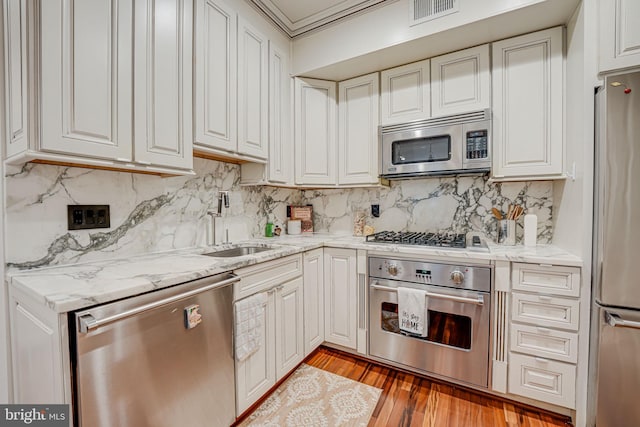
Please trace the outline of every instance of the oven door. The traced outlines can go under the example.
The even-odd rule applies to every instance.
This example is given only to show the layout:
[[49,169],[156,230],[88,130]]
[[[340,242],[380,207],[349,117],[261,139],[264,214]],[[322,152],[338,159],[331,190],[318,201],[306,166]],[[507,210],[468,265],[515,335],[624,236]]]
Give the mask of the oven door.
[[[422,285],[377,279],[370,279],[369,355],[408,369],[429,373],[481,387],[488,387],[488,380],[490,353],[490,293],[484,292],[452,289],[439,286]],[[428,316],[428,334],[424,338],[412,336],[400,330],[398,324],[397,286],[423,289],[428,292],[427,312]]]
[[427,175],[431,173],[460,170],[463,168],[462,160],[463,156],[462,149],[462,125],[457,125],[397,131],[381,135],[382,169],[381,176],[393,176],[403,174]]

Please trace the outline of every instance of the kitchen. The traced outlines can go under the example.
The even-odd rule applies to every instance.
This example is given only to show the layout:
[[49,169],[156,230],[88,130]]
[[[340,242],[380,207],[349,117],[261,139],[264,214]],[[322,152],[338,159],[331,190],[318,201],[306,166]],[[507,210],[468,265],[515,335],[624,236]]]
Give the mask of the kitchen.
[[[47,17],[84,17],[73,27],[78,35],[74,48],[78,58],[111,46],[111,37],[96,38],[91,29],[106,24],[99,17],[117,13],[117,22],[134,23],[135,34],[117,33],[118,48],[127,50],[126,37],[135,39],[135,50],[149,45],[145,27],[146,6],[136,5],[135,15],[124,6],[114,11],[77,7],[72,15],[55,2],[6,2],[5,7],[5,47],[11,54],[5,69],[6,127],[4,206],[4,257],[8,270],[92,262],[96,270],[71,272],[80,287],[80,276],[97,278],[92,294],[79,287],[59,291],[50,302],[56,310],[77,310],[70,301],[84,300],[83,307],[133,295],[127,276],[116,271],[130,271],[115,260],[263,236],[267,221],[286,229],[286,205],[313,205],[314,230],[322,243],[352,232],[355,211],[366,211],[368,224],[378,231],[465,230],[497,240],[496,220],[491,213],[493,206],[505,211],[514,203],[537,215],[537,242],[558,249],[557,258],[518,258],[514,248],[495,247],[493,291],[506,297],[511,294],[510,274],[532,262],[549,263],[579,271],[578,287],[567,291],[570,300],[588,308],[591,298],[594,115],[593,88],[601,85],[598,74],[639,65],[633,56],[607,60],[599,49],[598,22],[612,17],[597,11],[615,9],[606,1],[541,1],[493,2],[481,6],[460,1],[458,11],[424,23],[407,26],[408,6],[405,1],[369,2],[369,8],[309,32],[303,26],[286,35],[248,2],[207,2],[181,3],[183,16],[195,15],[195,38],[175,38],[187,44],[159,55],[136,55],[132,65],[122,54],[107,73],[99,61],[75,61],[78,91],[65,91],[58,69],[69,75],[67,53],[54,36],[24,41],[7,36],[37,26],[66,40],[71,36],[63,18],[35,20],[36,11]],[[375,75],[384,89],[384,71],[439,58],[488,43],[483,64],[493,98],[480,98],[477,110],[488,107],[493,111],[493,160],[493,180],[481,175],[410,179],[380,183],[377,159],[364,155],[378,150],[378,126],[362,120],[348,121],[338,103],[352,93],[378,86],[362,76]],[[534,77],[524,93],[512,92],[497,71],[500,51],[509,55],[517,37],[548,30],[541,48],[564,51],[558,90],[547,87],[550,100],[537,95]],[[589,310],[582,308],[574,325],[558,329],[580,330],[576,358],[564,364],[574,370],[574,402],[562,406],[524,395],[523,401],[573,416],[575,425],[591,425],[588,354]],[[496,148],[507,137],[527,154],[540,154],[524,149],[547,137],[529,123],[543,123],[551,141],[560,141],[560,158],[545,172],[526,170],[514,153]],[[103,230],[68,231],[66,205],[110,205],[112,226]],[[193,269],[196,275],[222,273],[186,255],[184,271],[171,272],[149,260],[157,277],[135,293],[168,286]],[[504,360],[493,350],[492,390],[515,390],[507,382],[508,358],[521,356],[523,351],[503,348]],[[193,47],[196,59],[215,53],[215,61],[174,61],[181,65],[156,74],[154,82],[145,72],[153,61],[169,60]],[[356,263],[358,287],[366,280],[367,243],[345,247],[357,253],[355,260],[343,258],[346,266]],[[513,119],[512,128],[500,128],[507,107],[497,101],[499,93],[532,115]],[[345,138],[366,134],[376,149],[356,145],[355,153],[343,152]],[[15,63],[24,49],[41,49],[40,58],[21,69]],[[386,117],[383,91],[369,99],[375,120]],[[99,289],[107,280],[95,275],[112,261],[116,287]],[[229,203],[216,218],[208,214],[217,208],[219,191],[228,191]],[[76,131],[66,130],[65,105],[70,105]],[[92,85],[93,81],[110,81],[117,70],[117,87]],[[351,349],[366,355],[366,335]],[[57,372],[57,386],[70,393],[62,372]],[[187,20],[173,29],[187,34],[192,24]],[[9,401],[14,389],[1,390],[0,401]],[[551,108],[540,113],[531,104],[536,100]],[[267,239],[268,244],[285,244],[285,237]],[[370,215],[371,205],[379,205],[380,217]],[[557,75],[557,60],[544,69]],[[537,291],[521,288],[520,296],[529,297]],[[609,2],[624,5],[637,13],[633,2]],[[39,71],[41,86],[29,85]],[[434,68],[428,67],[433,97]],[[188,164],[191,143],[197,156]],[[549,155],[555,155],[558,145],[551,143]],[[148,173],[179,175],[183,177],[160,177]],[[19,274],[37,280],[32,271]],[[518,242],[522,242],[522,227],[517,228]],[[74,164],[90,165],[93,169],[68,166]],[[269,75],[269,84],[255,84]],[[211,222],[217,237],[212,243]],[[422,112],[424,117],[445,115]],[[423,105],[438,105],[429,98]],[[164,108],[151,109],[153,101]]]

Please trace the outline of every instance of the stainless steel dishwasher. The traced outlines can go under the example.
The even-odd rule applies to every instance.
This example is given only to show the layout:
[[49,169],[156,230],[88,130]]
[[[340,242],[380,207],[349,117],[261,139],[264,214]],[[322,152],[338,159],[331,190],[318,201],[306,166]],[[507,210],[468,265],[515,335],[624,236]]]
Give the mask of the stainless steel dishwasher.
[[232,340],[233,326],[233,283],[240,279],[227,273],[214,276],[77,312],[73,318],[75,330],[75,357],[72,361],[74,369],[76,424],[85,427],[128,427],[161,426],[171,427],[183,425],[202,426],[230,426],[235,420],[235,384]]

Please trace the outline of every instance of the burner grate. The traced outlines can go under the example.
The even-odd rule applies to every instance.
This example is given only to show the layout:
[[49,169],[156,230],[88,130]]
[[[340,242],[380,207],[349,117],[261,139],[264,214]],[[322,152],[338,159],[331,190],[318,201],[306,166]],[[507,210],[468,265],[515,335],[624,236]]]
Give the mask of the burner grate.
[[444,233],[422,232],[405,232],[383,231],[366,237],[366,242],[379,243],[402,244],[409,245],[456,248],[466,248],[466,239],[465,234],[459,233]]

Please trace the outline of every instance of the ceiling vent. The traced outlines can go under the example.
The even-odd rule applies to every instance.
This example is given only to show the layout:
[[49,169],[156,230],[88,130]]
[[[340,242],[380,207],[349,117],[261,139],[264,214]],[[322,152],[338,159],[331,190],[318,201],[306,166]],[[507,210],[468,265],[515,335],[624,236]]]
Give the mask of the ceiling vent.
[[459,11],[459,0],[409,0],[409,17],[411,26],[435,19]]

